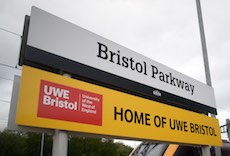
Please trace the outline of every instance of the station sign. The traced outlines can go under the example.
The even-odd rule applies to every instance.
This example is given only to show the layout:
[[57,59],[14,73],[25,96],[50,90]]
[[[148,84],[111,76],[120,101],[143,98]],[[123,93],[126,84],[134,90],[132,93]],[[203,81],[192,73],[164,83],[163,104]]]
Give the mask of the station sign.
[[120,45],[82,28],[35,7],[33,6],[29,22],[25,25],[23,43],[20,59],[20,65],[26,64],[38,67],[39,65],[67,72],[98,84],[142,97],[188,109],[216,114],[216,108],[213,88],[178,72],[168,67],[142,55]]
[[217,119],[201,114],[178,108],[161,103],[111,89],[86,82],[66,77],[38,69],[27,66],[23,66],[17,110],[16,115],[16,125],[40,128],[57,129],[101,136],[116,138],[157,141],[199,145],[203,145],[222,146],[219,124]]

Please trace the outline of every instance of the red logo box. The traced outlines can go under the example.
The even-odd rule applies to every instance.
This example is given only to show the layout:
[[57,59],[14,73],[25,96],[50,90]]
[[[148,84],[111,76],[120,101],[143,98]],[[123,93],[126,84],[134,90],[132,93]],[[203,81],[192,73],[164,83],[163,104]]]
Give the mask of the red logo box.
[[102,95],[86,91],[55,83],[43,80],[41,80],[40,85],[40,93],[39,98],[38,111],[37,116],[47,118],[75,122],[102,126]]

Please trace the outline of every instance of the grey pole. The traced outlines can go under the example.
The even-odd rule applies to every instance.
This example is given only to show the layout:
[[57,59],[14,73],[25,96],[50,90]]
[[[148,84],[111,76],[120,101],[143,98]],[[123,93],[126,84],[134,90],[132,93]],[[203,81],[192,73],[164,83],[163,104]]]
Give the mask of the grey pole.
[[[53,143],[52,156],[67,156],[68,148],[68,135],[67,131],[59,130],[54,130]],[[66,77],[71,77],[71,75],[69,74],[63,73],[65,74],[61,74]]]
[[203,23],[202,13],[201,9],[200,0],[196,0],[197,10],[198,17],[199,23],[200,34],[202,47],[203,56],[203,60],[205,69],[206,81],[207,85],[212,86],[211,79],[210,71],[209,66],[208,56],[207,51],[206,42]]
[[[197,11],[199,24],[200,33],[202,48],[203,56],[203,60],[205,69],[206,81],[207,85],[212,86],[211,79],[209,64],[207,50],[205,36],[204,28],[203,23],[202,13],[201,8],[200,0],[196,0]],[[208,146],[202,148],[202,155],[205,156],[210,156],[210,150]],[[215,147],[215,150],[216,156],[221,156],[221,151],[219,147]],[[213,114],[210,115],[213,117],[215,117],[215,115]]]
[[54,130],[53,143],[52,156],[67,156],[68,144],[68,135],[66,131],[58,130]]
[[44,146],[44,133],[42,133],[41,142],[40,152],[40,156],[43,156]]

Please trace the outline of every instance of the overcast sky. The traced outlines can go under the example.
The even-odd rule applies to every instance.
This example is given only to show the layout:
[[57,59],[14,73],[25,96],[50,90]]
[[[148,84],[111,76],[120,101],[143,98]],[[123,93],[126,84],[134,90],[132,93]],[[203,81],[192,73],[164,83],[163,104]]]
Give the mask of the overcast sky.
[[[24,0],[0,0],[0,95],[0,129],[5,129],[7,122],[14,74],[20,75],[20,69],[15,69],[18,59],[24,20],[25,14],[30,15],[31,6],[33,5],[104,37],[165,65],[202,82],[206,84],[203,62],[195,0],[98,0],[58,0],[41,0],[37,1],[33,0],[28,1]],[[201,0],[209,59],[213,87],[215,91],[216,101],[218,112],[218,117],[221,125],[225,124],[225,120],[230,117],[230,48],[230,0]]]

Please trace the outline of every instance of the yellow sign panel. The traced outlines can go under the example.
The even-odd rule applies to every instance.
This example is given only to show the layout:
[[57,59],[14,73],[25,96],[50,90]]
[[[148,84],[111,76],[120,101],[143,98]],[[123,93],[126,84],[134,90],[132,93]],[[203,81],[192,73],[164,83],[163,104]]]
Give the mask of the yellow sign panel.
[[222,146],[219,124],[217,119],[204,115],[181,109],[139,97],[85,82],[40,70],[26,66],[23,67],[17,113],[16,116],[16,123],[20,125],[57,129],[79,132],[102,135],[115,136],[121,138],[128,138],[140,140],[150,140],[190,144]]

